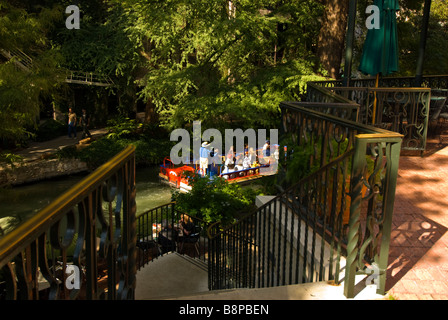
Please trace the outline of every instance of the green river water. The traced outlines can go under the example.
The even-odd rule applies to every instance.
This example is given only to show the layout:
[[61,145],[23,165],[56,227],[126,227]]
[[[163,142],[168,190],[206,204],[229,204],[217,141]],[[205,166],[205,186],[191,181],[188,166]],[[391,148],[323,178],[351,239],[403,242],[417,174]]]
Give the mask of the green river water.
[[[26,185],[0,189],[0,226],[5,232],[22,222],[43,208],[65,191],[86,176],[79,174],[35,183]],[[170,202],[171,198],[171,188],[159,182],[158,177],[159,167],[150,167],[148,168],[138,168],[136,171],[136,182],[137,194],[136,198],[137,206],[137,215],[157,206]]]

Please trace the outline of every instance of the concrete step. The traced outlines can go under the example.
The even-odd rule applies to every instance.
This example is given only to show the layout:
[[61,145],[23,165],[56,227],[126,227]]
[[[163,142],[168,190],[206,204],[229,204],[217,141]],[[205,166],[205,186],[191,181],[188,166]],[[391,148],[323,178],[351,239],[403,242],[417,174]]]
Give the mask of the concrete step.
[[201,261],[175,253],[170,253],[164,255],[153,261],[138,271],[136,276],[137,280],[135,295],[135,300],[166,299],[176,297],[208,292],[208,274],[206,264]]
[[211,291],[189,295],[167,298],[170,300],[385,300],[388,296],[383,296],[376,293],[376,286],[371,285],[367,286],[352,299],[347,299],[343,293],[344,288],[343,284],[335,285],[328,282],[318,282],[281,286],[266,288],[254,288],[250,289],[246,288],[223,290]]
[[[135,295],[136,300],[261,300],[347,300],[343,293],[344,284],[336,285],[326,281],[266,288],[246,289],[248,288],[210,291],[208,289],[208,278],[207,265],[202,261],[175,253],[169,253],[153,261],[137,272],[137,283]],[[376,285],[365,285],[365,276],[357,276],[356,285],[357,293],[354,300],[370,300],[387,299],[387,296],[383,296],[376,293]]]

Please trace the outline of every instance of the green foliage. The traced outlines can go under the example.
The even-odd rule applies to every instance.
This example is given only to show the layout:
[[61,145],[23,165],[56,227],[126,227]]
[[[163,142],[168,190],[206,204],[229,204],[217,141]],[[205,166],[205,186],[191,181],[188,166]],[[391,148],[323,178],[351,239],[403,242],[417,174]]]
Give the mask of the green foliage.
[[44,123],[39,125],[36,132],[35,133],[35,139],[40,142],[43,141],[47,141],[63,135],[67,133],[67,125],[59,121],[51,119],[47,119]]
[[122,140],[117,140],[102,138],[92,143],[87,147],[79,151],[78,158],[83,161],[87,163],[90,168],[96,168],[108,161],[110,159],[126,147],[127,143],[126,145]]
[[0,163],[4,163],[7,165],[9,165],[13,170],[16,166],[16,164],[17,164],[21,165],[23,162],[23,157],[19,155],[6,151],[1,153],[0,154]]
[[144,137],[137,140],[118,138],[111,139],[106,137],[93,142],[87,147],[78,152],[77,157],[88,164],[91,169],[96,168],[103,164],[122,150],[127,146],[133,144],[136,148],[135,158],[136,160],[136,165],[149,165],[160,164],[165,156],[169,153],[172,146],[171,142],[158,139],[153,139],[148,137]]
[[116,6],[120,6],[128,19],[126,31],[129,37],[139,44],[146,61],[146,73],[140,82],[143,87],[140,97],[155,104],[163,126],[170,129],[181,127],[195,120],[200,120],[205,127],[220,128],[230,122],[243,122],[248,126],[255,127],[259,126],[268,127],[273,125],[272,121],[278,113],[278,101],[297,98],[304,85],[314,74],[313,40],[319,29],[318,21],[322,8],[318,1],[307,0],[297,1],[239,1],[236,5],[236,14],[228,11],[229,1],[186,1],[177,0],[168,2],[153,2],[149,5],[143,1],[114,1]]
[[138,137],[139,133],[139,129],[142,129],[143,124],[137,122],[136,120],[121,116],[116,117],[107,121],[107,126],[110,133],[106,136],[110,139],[118,139],[127,138]]
[[195,216],[209,223],[221,221],[225,225],[234,221],[242,212],[246,212],[254,206],[256,192],[248,187],[244,189],[236,183],[231,184],[222,178],[216,178],[212,180],[202,177],[198,175],[194,175],[191,179],[192,190],[187,193],[181,193],[177,191],[173,193],[173,199],[176,203],[177,209],[190,215]]
[[78,156],[78,151],[76,146],[74,145],[70,145],[72,146],[68,146],[61,148],[58,149],[55,155],[58,159],[70,159],[77,158]]
[[62,72],[58,68],[58,64],[61,58],[57,49],[51,46],[48,39],[51,24],[57,19],[57,8],[49,9],[42,9],[39,14],[31,14],[22,9],[18,9],[1,1],[0,22],[0,48],[10,51],[21,50],[32,58],[32,65],[28,67],[29,71],[18,68],[16,64],[20,61],[15,57],[0,65],[0,138],[18,143],[22,142],[32,136],[31,131],[36,125],[36,119],[40,111],[41,99],[49,96],[59,88],[63,80]]

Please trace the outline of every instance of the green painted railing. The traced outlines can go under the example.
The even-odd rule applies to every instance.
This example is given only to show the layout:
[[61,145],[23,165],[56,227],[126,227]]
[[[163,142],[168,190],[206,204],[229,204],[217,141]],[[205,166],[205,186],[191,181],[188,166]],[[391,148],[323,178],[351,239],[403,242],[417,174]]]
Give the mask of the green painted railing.
[[357,274],[372,275],[378,282],[378,293],[384,294],[396,181],[402,138],[401,134],[370,126],[312,109],[313,103],[301,102],[289,103],[281,103],[283,136],[288,135],[294,143],[288,146],[288,153],[293,156],[307,149],[305,169],[309,174],[235,224],[221,230],[215,225],[210,230],[209,257],[210,289],[246,287],[266,287],[327,280],[344,283],[344,294],[348,297],[355,296],[355,278]]
[[407,77],[397,78],[380,78],[378,86],[375,86],[375,79],[351,79],[350,87],[342,86],[342,81],[320,81],[309,83],[307,101],[312,102],[332,101],[338,103],[347,103],[347,101],[359,105],[359,122],[386,129],[403,134],[403,141],[402,148],[406,150],[418,150],[423,152],[426,148],[432,94],[436,100],[438,95],[447,95],[448,76],[435,76],[433,77],[425,77],[423,84],[434,87],[410,87],[414,78]]
[[136,208],[135,197],[136,193],[135,182],[135,147],[129,146],[74,186],[28,220],[0,239],[0,299],[36,300],[41,299],[94,299],[125,300],[134,298],[136,266],[136,235],[135,218]]

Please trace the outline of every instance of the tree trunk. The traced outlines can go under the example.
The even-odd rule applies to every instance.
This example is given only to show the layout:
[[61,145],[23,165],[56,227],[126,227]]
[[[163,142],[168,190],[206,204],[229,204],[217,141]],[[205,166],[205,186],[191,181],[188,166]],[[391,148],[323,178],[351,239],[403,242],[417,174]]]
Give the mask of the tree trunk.
[[331,78],[339,79],[341,75],[341,62],[343,57],[348,15],[348,0],[324,0],[325,8],[322,24],[318,39],[318,48],[317,53],[322,66],[328,73]]
[[145,123],[157,123],[159,119],[158,114],[155,109],[155,105],[152,102],[149,98],[145,106]]

